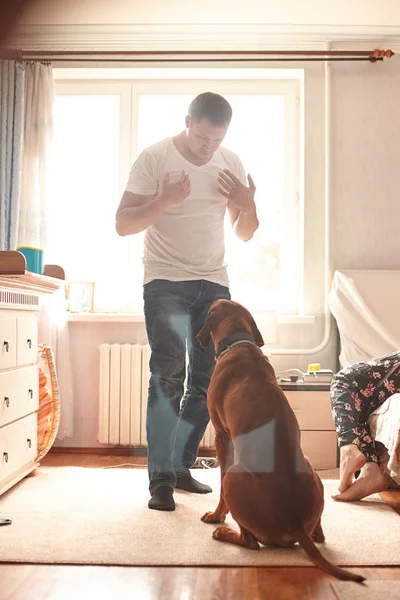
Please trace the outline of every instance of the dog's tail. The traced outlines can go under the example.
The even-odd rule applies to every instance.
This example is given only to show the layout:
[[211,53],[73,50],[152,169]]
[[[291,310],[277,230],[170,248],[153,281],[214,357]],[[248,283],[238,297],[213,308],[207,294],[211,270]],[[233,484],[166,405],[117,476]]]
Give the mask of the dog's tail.
[[324,557],[304,529],[297,529],[294,538],[296,539],[301,547],[307,554],[314,564],[323,571],[340,580],[347,581],[352,581],[360,583],[364,581],[365,577],[352,573],[337,566],[331,563],[326,559]]

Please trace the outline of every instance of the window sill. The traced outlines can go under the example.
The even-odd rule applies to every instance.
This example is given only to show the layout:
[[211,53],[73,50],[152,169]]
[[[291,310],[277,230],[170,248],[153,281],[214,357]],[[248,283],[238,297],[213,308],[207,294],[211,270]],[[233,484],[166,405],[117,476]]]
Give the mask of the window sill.
[[[144,322],[144,317],[143,313],[74,313],[67,312],[66,320],[69,322],[89,322],[93,323],[104,322],[120,323],[133,322],[139,323]],[[278,315],[278,324],[309,325],[315,325],[315,315]]]

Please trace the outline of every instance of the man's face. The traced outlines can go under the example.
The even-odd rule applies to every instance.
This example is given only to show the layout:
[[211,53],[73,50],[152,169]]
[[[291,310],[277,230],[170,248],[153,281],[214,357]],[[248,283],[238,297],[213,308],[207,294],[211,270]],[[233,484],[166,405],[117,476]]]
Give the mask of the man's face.
[[228,129],[229,124],[222,126],[215,126],[206,118],[201,119],[199,122],[193,122],[189,116],[186,117],[187,137],[189,148],[193,155],[202,160],[206,161],[210,160],[224,139]]

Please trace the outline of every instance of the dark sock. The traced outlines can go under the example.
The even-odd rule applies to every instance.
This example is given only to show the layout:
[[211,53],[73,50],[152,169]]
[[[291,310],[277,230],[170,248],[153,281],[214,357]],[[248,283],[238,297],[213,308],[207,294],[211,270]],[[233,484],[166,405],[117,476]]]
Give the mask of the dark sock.
[[151,509],[163,511],[175,511],[175,502],[173,496],[173,488],[170,486],[159,486],[153,493],[151,498],[148,503],[148,507]]
[[190,473],[184,475],[177,478],[177,483],[175,487],[189,492],[203,494],[212,492],[212,488],[209,486],[201,483],[194,479]]

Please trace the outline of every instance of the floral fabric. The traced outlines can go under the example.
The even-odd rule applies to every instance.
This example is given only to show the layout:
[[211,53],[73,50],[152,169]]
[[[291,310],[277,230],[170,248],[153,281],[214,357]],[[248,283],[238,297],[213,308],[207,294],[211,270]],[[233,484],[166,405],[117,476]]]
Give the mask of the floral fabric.
[[357,445],[361,452],[366,456],[367,462],[379,462],[374,440],[372,438],[368,421],[368,417],[391,396],[396,393],[400,393],[400,350],[388,355],[357,363],[343,369],[336,374],[331,385],[331,405],[337,433],[339,447],[352,443]]

